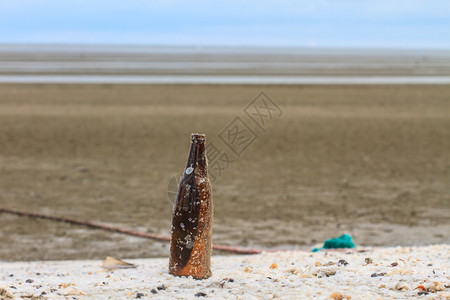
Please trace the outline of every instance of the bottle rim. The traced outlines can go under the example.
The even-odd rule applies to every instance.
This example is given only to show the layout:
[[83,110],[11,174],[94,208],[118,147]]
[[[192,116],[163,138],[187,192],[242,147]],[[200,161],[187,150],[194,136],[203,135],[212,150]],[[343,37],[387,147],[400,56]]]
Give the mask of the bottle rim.
[[204,141],[202,142],[206,141],[206,134],[192,133],[191,136],[191,141]]

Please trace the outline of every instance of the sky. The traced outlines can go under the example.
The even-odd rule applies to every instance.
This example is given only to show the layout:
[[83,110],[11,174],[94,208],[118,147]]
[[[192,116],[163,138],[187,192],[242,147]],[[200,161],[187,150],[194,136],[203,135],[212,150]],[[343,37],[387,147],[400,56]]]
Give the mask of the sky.
[[450,49],[450,0],[326,0],[292,1],[288,0],[270,1],[212,1],[200,0],[196,1],[178,0],[155,1],[147,0],[74,0],[70,1],[52,0],[0,0],[0,43],[94,44],[116,44],[214,46],[252,46],[378,48],[425,48]]

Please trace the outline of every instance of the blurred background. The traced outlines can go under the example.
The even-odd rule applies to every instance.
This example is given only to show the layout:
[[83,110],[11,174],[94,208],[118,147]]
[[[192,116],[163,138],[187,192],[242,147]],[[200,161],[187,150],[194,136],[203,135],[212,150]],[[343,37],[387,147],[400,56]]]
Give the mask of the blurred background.
[[[176,177],[184,169],[192,131],[206,133],[210,144],[220,153],[214,161],[210,151],[210,171],[214,178],[213,189],[215,212],[213,241],[218,244],[269,249],[309,249],[327,239],[349,232],[359,246],[423,245],[450,242],[450,3],[446,1],[245,1],[189,1],[4,1],[0,1],[0,207],[90,221],[169,236]],[[49,221],[24,218],[0,212],[0,261],[103,258],[107,255],[119,257],[166,257],[169,251],[168,244]],[[238,127],[246,133],[239,144],[227,138],[232,130]]]

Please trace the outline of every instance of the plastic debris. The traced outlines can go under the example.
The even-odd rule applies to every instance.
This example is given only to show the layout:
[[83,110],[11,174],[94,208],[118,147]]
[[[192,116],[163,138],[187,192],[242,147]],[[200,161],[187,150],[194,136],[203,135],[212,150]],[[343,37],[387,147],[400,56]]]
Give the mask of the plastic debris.
[[325,241],[323,247],[321,248],[314,248],[311,252],[316,252],[324,249],[328,249],[349,248],[354,248],[356,247],[354,243],[353,244],[352,236],[348,235],[349,234],[345,234],[341,236],[336,238],[330,239]]

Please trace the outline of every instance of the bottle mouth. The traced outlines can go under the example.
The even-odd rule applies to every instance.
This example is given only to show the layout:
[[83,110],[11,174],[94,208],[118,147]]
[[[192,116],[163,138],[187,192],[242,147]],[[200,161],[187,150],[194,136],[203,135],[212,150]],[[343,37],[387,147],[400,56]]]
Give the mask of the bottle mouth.
[[204,142],[206,141],[206,136],[205,134],[193,133],[191,135],[191,141]]

